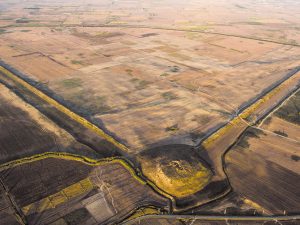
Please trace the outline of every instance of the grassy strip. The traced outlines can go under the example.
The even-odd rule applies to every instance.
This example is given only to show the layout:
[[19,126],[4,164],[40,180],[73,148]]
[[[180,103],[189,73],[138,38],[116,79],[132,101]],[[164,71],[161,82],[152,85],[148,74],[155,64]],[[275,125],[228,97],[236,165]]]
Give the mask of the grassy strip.
[[14,160],[0,165],[0,171],[6,170],[18,166],[25,164],[34,162],[45,159],[51,158],[68,160],[77,161],[86,164],[90,166],[98,166],[105,165],[113,163],[118,163],[120,164],[127,169],[134,178],[142,184],[145,186],[146,182],[138,176],[130,164],[123,159],[121,158],[114,157],[96,160],[96,159],[89,158],[85,156],[76,155],[76,154],[57,152],[44,152],[46,153],[37,154],[29,157],[25,157],[21,159]]

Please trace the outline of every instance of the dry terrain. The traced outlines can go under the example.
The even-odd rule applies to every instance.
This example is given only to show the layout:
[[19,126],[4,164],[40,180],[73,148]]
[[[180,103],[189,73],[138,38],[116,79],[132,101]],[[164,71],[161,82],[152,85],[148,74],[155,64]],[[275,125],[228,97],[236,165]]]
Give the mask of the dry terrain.
[[10,200],[6,194],[5,189],[2,187],[0,187],[0,212],[1,224],[18,225],[20,225],[20,221],[18,217],[15,216],[15,210]]
[[293,95],[285,102],[277,110],[264,120],[265,121],[261,124],[261,128],[262,128],[275,133],[282,136],[287,137],[299,142],[300,140],[300,93],[299,91]]
[[254,202],[259,206],[257,211],[268,214],[294,214],[298,213],[299,200],[299,181],[300,167],[297,159],[300,157],[299,151],[300,147],[300,143],[272,134],[261,131],[254,128],[250,128],[234,148],[230,150],[226,156],[226,170],[233,189],[242,196]]
[[21,212],[28,224],[56,224],[60,222],[63,224],[105,224],[120,220],[134,212],[138,208],[144,206],[154,205],[163,209],[168,209],[168,200],[154,193],[152,189],[144,183],[136,179],[132,176],[131,172],[118,162],[114,162],[100,163],[93,166],[65,158],[40,157],[35,161],[30,162],[17,166],[2,170],[0,174],[0,178],[9,191],[9,194],[20,208]]
[[[260,225],[263,223],[267,225],[275,225],[279,223],[275,221],[264,222],[260,221],[259,222],[253,221],[247,221],[229,220],[225,221],[211,220],[208,221],[199,219],[195,220],[191,219],[187,220],[177,219],[176,218],[172,219],[164,219],[146,218],[144,219],[130,224],[134,225],[138,225],[142,223],[146,225],[150,225],[154,224],[161,225],[188,225],[192,223],[194,225],[229,225],[227,224],[236,225],[241,225],[239,224],[248,225]],[[280,223],[283,225],[297,225],[297,221],[281,221]]]
[[7,162],[21,158],[43,153],[48,152],[66,152],[95,157],[101,157],[94,150],[85,145],[78,142],[67,132],[58,126],[48,118],[42,114],[35,108],[25,102],[3,85],[0,83],[0,159],[1,163]]
[[[281,3],[277,2],[278,8],[272,8],[272,1],[254,6],[248,1],[240,5],[233,1],[222,1],[217,4],[200,4],[195,1],[189,1],[181,11],[182,3],[178,2],[169,7],[170,1],[154,2],[121,1],[113,4],[109,1],[100,2],[88,1],[92,4],[79,9],[80,1],[74,1],[62,4],[45,1],[40,4],[34,1],[21,5],[16,2],[11,5],[4,5],[4,14],[0,18],[11,25],[4,28],[0,41],[0,58],[26,74],[32,79],[45,85],[74,106],[77,112],[84,112],[94,120],[105,125],[107,129],[123,140],[134,153],[151,146],[165,144],[184,144],[195,145],[211,130],[225,123],[238,108],[287,74],[289,69],[299,65],[298,47],[293,45],[299,41],[299,27],[294,23],[298,18],[290,15],[299,6],[293,2],[288,5],[289,10],[280,11]],[[218,32],[260,38],[284,43],[288,45],[237,37],[219,35]],[[185,31],[150,29],[154,26],[181,29]],[[220,21],[215,12],[223,16],[228,15],[228,21]],[[175,12],[177,19],[171,22],[172,16]],[[234,16],[230,13],[234,10],[240,12]],[[277,18],[277,13],[284,13],[282,18]],[[192,30],[209,32],[207,33],[189,32]],[[194,16],[197,10],[201,10],[201,15]],[[22,11],[22,18],[14,16]],[[143,25],[151,28],[134,28]],[[257,6],[261,11],[255,13]],[[113,27],[96,27],[105,25]]]
[[[237,1],[233,0],[206,1],[202,0],[141,0],[7,0],[0,3],[0,225],[30,224],[69,225],[115,224],[150,214],[156,215],[142,220],[136,224],[223,224],[223,222],[172,218],[163,218],[165,214],[236,216],[287,216],[299,214],[300,138],[300,3],[296,0]],[[257,221],[251,222],[225,220],[224,224],[262,224]],[[278,221],[269,221],[264,224],[272,224]]]

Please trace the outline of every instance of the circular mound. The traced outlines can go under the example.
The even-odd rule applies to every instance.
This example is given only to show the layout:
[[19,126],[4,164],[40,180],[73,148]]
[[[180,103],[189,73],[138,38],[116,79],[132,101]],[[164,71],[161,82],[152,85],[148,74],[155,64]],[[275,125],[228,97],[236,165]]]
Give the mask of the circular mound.
[[169,145],[147,150],[138,156],[138,160],[140,163],[143,174],[157,186],[162,190],[175,197],[180,198],[186,197],[195,193],[203,189],[210,181],[212,176],[212,172],[197,152],[190,147],[185,145]]

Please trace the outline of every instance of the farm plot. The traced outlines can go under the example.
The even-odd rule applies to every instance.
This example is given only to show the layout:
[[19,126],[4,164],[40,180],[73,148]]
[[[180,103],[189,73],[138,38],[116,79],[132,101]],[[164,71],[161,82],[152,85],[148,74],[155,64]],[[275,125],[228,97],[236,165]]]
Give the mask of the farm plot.
[[[32,53],[27,55],[23,55],[15,56],[17,58],[18,62],[18,66],[17,68],[22,70],[25,74],[31,74],[32,76],[35,80],[39,80],[40,82],[45,83],[49,82],[49,80],[55,79],[67,76],[68,74],[73,72],[74,71],[70,68],[64,65],[59,63],[49,56],[47,56],[38,52],[34,53]],[[33,68],[32,64],[36,65]]]
[[[265,224],[272,225],[277,225],[275,224],[279,222],[271,221],[253,221],[235,220],[231,220],[229,219],[225,221],[226,220],[214,220],[212,219],[208,221],[207,220],[195,219],[197,220],[191,219],[178,219],[174,218],[174,219],[154,218],[147,218],[143,219],[140,220],[130,224],[134,225],[138,225],[142,223],[146,225],[150,225],[154,224],[161,225],[187,225],[191,223],[194,225],[224,225],[231,224],[236,225],[240,224],[247,225],[260,225],[265,222]],[[281,224],[286,225],[296,225],[298,221],[280,221]]]
[[299,143],[269,133],[265,133],[255,129],[250,129],[236,146],[231,149],[226,156],[226,169],[231,184],[235,192],[257,204],[259,213],[274,214],[290,214],[297,213],[299,206],[299,179],[300,169],[298,161],[299,153],[298,151],[300,147]]
[[[262,1],[256,4],[249,0],[241,2],[234,0],[205,3],[195,0],[187,1],[128,1],[96,0],[76,1],[34,1],[8,0],[0,5],[0,58],[36,82],[37,87],[73,111],[66,115],[19,85],[0,76],[1,80],[40,112],[20,101],[0,86],[0,163],[47,152],[67,152],[95,158],[109,157],[121,154],[134,162],[144,175],[161,189],[174,197],[173,212],[177,209],[204,204],[228,192],[230,181],[237,197],[237,204],[230,202],[231,206],[244,207],[238,201],[243,199],[249,202],[250,211],[257,208],[258,214],[294,214],[299,207],[299,158],[298,100],[294,106],[278,110],[263,127],[275,133],[261,133],[251,130],[228,154],[226,158],[229,182],[224,172],[223,155],[248,125],[241,119],[229,120],[237,115],[237,111],[270,87],[287,77],[300,64],[299,45],[300,36],[299,21],[297,16],[298,3],[274,0]],[[138,182],[119,163],[91,166],[64,159],[51,158],[29,163],[4,171],[2,176],[27,219],[32,224],[72,225],[116,223],[133,213],[136,208],[156,205],[167,210],[167,201],[152,191],[148,186]],[[259,101],[248,113],[247,119],[253,121],[263,115],[291,90],[286,85],[275,98],[269,96]],[[116,148],[98,133],[93,132],[85,118],[121,143]],[[203,221],[150,220],[144,224],[199,224]],[[225,127],[201,144],[202,140],[226,123]],[[82,127],[79,121],[84,121],[89,127]],[[81,116],[74,120],[73,112]]]
[[23,101],[16,95],[3,85],[1,83],[0,88],[0,150],[0,160],[2,163],[24,157],[46,152],[74,152],[78,150],[84,152],[81,154],[94,154],[92,149],[75,141],[73,137],[50,120],[33,107]]
[[105,224],[119,221],[133,213],[137,209],[141,207],[154,205],[159,208],[168,209],[168,200],[158,195],[149,186],[135,178],[132,172],[125,168],[123,164],[116,162],[99,163],[97,166],[88,165],[84,163],[70,160],[55,158],[46,158],[30,162],[1,171],[0,176],[6,186],[25,216],[27,221],[31,224],[56,224],[60,222],[68,224]]
[[279,135],[293,139],[297,141],[300,141],[299,135],[300,133],[300,126],[294,123],[288,122],[287,120],[279,118],[276,114],[273,114],[273,115],[265,120],[261,127],[262,128],[272,132]]
[[[274,43],[261,44],[254,40],[245,40],[237,37],[233,38],[207,34],[203,34],[192,39],[184,32],[143,29],[125,28],[93,28],[83,27],[55,29],[36,27],[22,36],[13,34],[20,30],[16,28],[11,28],[12,33],[3,33],[3,51],[0,56],[12,65],[24,72],[31,78],[45,85],[68,103],[74,106],[75,112],[79,113],[83,112],[97,123],[103,125],[112,133],[126,144],[136,153],[147,148],[164,144],[180,144],[197,145],[210,131],[227,122],[237,109],[264,90],[281,79],[293,68],[299,64],[299,58],[295,47],[283,47]],[[31,39],[35,40],[34,45],[27,42]],[[15,47],[7,48],[13,43],[17,43]],[[26,69],[30,60],[31,70]],[[234,45],[236,49],[230,48]],[[9,52],[8,56],[5,51]]]
[[165,219],[161,218],[163,219],[157,218],[159,219],[142,219],[142,220],[131,223],[133,225],[137,225],[143,223],[145,225],[150,225],[154,224],[161,225],[181,225],[186,224],[182,222],[182,221],[174,219]]
[[[58,129],[58,131],[54,133],[58,136],[56,142],[62,141],[64,147],[59,148],[58,146],[59,151],[73,152],[74,153],[87,156],[94,158],[111,157],[119,154],[115,151],[119,149],[97,134],[85,127],[77,121],[66,115],[40,97],[34,95],[28,90],[23,88],[17,83],[3,74],[0,74],[2,83],[3,82],[16,92],[22,99],[22,100],[12,94],[12,102],[18,102],[17,107],[20,107],[32,117],[40,123],[45,130]],[[11,92],[9,91],[7,96],[10,96]],[[68,136],[71,140],[66,139]],[[65,139],[67,140],[60,140]]]
[[13,225],[20,225],[22,224],[19,219],[18,216],[17,214],[16,216],[16,212],[12,206],[11,202],[10,201],[5,192],[4,188],[1,185],[0,188],[0,216],[1,220],[0,221],[0,225],[8,225],[6,224]]
[[273,132],[279,135],[290,138],[295,140],[300,141],[300,93],[299,91],[294,95],[272,114],[267,118],[266,118],[261,126],[265,129]]

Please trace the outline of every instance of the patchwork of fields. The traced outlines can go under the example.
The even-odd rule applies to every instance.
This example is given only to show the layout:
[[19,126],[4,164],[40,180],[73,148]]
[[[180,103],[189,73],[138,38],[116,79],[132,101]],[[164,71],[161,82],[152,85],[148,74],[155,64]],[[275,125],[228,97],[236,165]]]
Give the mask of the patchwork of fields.
[[65,225],[128,224],[274,224],[296,224],[299,220],[300,134],[300,33],[299,2],[291,0],[243,1],[236,0],[209,2],[193,0],[183,2],[175,0],[152,1],[122,0],[78,0],[36,1],[8,0],[0,4],[0,225],[34,224]]

